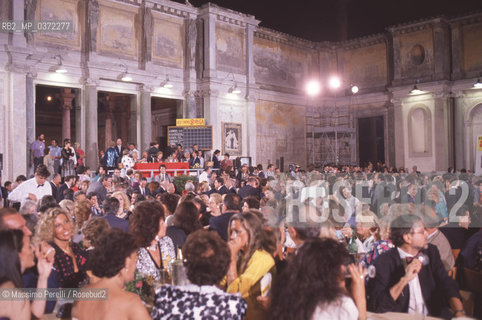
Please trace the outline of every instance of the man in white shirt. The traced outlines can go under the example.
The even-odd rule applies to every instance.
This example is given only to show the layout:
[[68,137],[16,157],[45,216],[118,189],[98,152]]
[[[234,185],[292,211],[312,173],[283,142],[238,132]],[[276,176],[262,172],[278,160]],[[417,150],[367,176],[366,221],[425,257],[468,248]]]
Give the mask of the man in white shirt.
[[12,202],[20,202],[22,206],[26,199],[30,199],[36,202],[46,195],[52,195],[52,191],[50,183],[46,181],[50,174],[46,166],[40,163],[37,167],[34,178],[30,179],[19,185],[8,195],[8,200]]
[[205,181],[209,183],[209,178],[211,174],[212,170],[212,167],[210,166],[208,166],[205,171],[202,172],[199,176],[199,183],[203,182]]

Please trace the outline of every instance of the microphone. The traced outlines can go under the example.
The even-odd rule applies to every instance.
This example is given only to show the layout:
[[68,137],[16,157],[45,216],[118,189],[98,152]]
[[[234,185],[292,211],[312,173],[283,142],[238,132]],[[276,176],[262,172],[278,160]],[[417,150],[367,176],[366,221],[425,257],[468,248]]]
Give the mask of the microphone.
[[423,267],[424,266],[428,265],[430,261],[429,262],[429,258],[426,254],[422,253],[416,258],[422,263]]

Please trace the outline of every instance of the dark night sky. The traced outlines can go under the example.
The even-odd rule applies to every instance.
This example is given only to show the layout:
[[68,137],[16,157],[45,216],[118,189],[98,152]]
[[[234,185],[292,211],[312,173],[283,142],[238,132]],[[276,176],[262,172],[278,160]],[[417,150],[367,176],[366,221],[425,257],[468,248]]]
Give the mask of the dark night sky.
[[[303,38],[315,41],[338,41],[337,14],[337,3],[341,0],[213,0],[209,1],[201,0],[190,0],[192,5],[199,7],[205,3],[211,2],[223,7],[237,11],[254,15],[256,19],[261,20],[260,25]],[[348,39],[383,32],[389,26],[424,18],[428,18],[440,15],[451,17],[479,11],[482,11],[482,0],[345,0],[349,3],[347,7],[348,17]],[[176,2],[184,3],[184,0],[176,0]]]

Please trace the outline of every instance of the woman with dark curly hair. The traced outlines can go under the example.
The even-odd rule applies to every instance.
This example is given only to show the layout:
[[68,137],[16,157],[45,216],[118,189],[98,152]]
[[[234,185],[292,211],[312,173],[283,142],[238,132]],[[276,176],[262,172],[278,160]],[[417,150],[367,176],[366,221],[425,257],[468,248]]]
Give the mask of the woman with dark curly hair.
[[361,266],[356,267],[352,264],[348,265],[348,269],[352,278],[351,291],[353,300],[349,297],[345,287],[345,278],[346,268],[344,264],[349,254],[344,246],[333,239],[329,238],[319,239],[315,238],[307,241],[299,248],[297,253],[289,262],[287,266],[274,282],[271,293],[271,303],[270,318],[282,320],[287,319],[305,320],[326,319],[366,319],[366,305],[364,281],[364,271]]
[[265,231],[261,221],[257,215],[251,212],[248,212],[234,215],[229,222],[228,232],[229,240],[228,244],[231,252],[231,260],[227,276],[227,293],[239,293],[247,301],[248,307],[246,319],[266,319],[265,311],[256,300],[258,296],[262,295],[263,288],[254,290],[255,286],[257,287],[263,277],[267,276],[268,273],[273,274],[275,271],[275,261],[270,253],[272,248],[267,246]]
[[70,214],[65,210],[61,208],[51,208],[41,218],[36,227],[34,242],[39,243],[44,240],[51,245],[55,250],[54,267],[57,272],[57,276],[59,283],[59,287],[64,288],[78,288],[86,277],[86,270],[87,254],[78,244],[72,241],[73,236],[76,232],[76,228]]
[[247,308],[246,303],[241,297],[224,292],[216,287],[225,275],[228,269],[230,261],[230,251],[228,246],[215,231],[199,230],[190,234],[185,242],[183,251],[188,278],[192,284],[181,286],[163,286],[157,289],[155,303],[151,315],[153,319],[187,318],[192,319],[204,318],[215,319],[243,319]]
[[79,300],[75,302],[71,316],[80,320],[85,319],[92,319],[94,314],[97,319],[150,319],[149,314],[139,298],[136,294],[124,291],[124,287],[126,283],[134,279],[134,274],[137,257],[137,248],[135,240],[133,236],[120,230],[115,228],[109,230],[102,235],[98,244],[92,252],[91,258],[89,264],[93,274],[98,279],[95,283],[87,286],[88,289],[106,289],[108,292],[108,300]]
[[160,281],[160,270],[166,269],[169,270],[171,262],[176,259],[176,255],[173,242],[166,234],[166,224],[164,220],[164,210],[162,206],[158,201],[152,200],[148,200],[137,203],[130,218],[129,231],[134,237],[139,248],[138,252],[139,256],[137,263],[137,271],[146,277],[153,276],[155,280]]
[[173,241],[175,248],[182,248],[187,236],[191,233],[201,228],[202,227],[199,221],[200,214],[197,206],[191,201],[186,201],[179,204],[174,213],[173,225],[167,227],[167,234]]

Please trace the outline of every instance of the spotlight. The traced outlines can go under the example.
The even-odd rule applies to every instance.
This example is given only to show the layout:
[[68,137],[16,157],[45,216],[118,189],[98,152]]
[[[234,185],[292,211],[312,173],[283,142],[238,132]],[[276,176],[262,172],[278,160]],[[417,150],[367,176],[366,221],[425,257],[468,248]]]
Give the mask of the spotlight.
[[233,94],[240,94],[241,92],[242,91],[238,88],[236,83],[233,83],[235,84],[228,89],[228,93]]
[[355,94],[359,92],[359,90],[358,86],[354,85],[352,85],[351,90],[353,94]]
[[340,79],[336,76],[334,76],[330,78],[329,83],[330,87],[333,89],[338,89],[341,85],[341,83]]
[[473,87],[478,89],[482,88],[482,84],[480,80],[480,78],[474,83]]
[[308,82],[305,89],[307,94],[311,96],[315,96],[318,95],[321,90],[321,87],[319,82],[315,80],[312,80]]
[[122,81],[127,82],[132,81],[132,77],[127,73],[129,72],[124,72],[121,79]]
[[46,99],[49,103],[50,102],[52,101],[52,96],[47,96]]
[[422,90],[418,89],[417,85],[414,85],[412,89],[411,89],[409,93],[412,94],[419,94],[423,92]]
[[162,88],[166,88],[168,89],[173,88],[173,85],[169,78],[169,76],[167,75],[165,80],[162,81],[160,85]]
[[67,71],[63,66],[62,61],[62,57],[59,55],[54,56],[55,59],[58,59],[57,67],[56,65],[53,70],[57,73],[67,73]]

